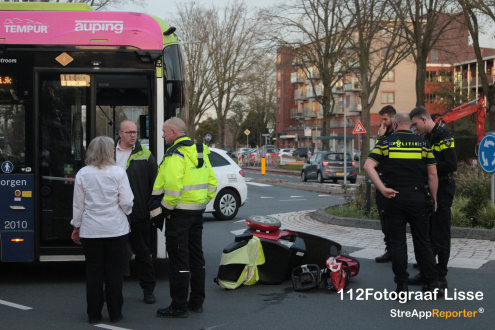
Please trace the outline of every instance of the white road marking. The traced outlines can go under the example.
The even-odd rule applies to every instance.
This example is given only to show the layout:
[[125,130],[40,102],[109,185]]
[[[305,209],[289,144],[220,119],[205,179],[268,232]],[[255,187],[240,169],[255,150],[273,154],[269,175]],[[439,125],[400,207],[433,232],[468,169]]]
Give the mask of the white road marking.
[[301,198],[306,196],[289,196],[292,198]]
[[293,199],[289,200],[279,200],[283,202],[287,201],[291,202],[289,201],[304,201],[308,199]]
[[273,197],[266,197],[262,196],[261,198],[264,199],[268,199],[266,198],[270,199],[268,198],[275,198]]
[[98,324],[93,326],[103,328],[105,329],[116,330],[131,330],[131,329],[119,327],[103,324]]
[[246,220],[242,219],[244,220],[240,220],[233,222],[236,223],[243,222]]
[[239,235],[244,233],[245,229],[239,229],[241,230],[236,230],[230,232],[235,235]]
[[265,184],[253,182],[246,182],[246,184],[257,186],[261,187],[265,187],[272,186],[272,185]]
[[23,310],[28,310],[33,309],[33,308],[17,304],[2,300],[0,300],[0,304],[5,305],[11,307],[17,308]]
[[320,197],[328,197],[331,195],[326,194],[328,195],[317,195]]

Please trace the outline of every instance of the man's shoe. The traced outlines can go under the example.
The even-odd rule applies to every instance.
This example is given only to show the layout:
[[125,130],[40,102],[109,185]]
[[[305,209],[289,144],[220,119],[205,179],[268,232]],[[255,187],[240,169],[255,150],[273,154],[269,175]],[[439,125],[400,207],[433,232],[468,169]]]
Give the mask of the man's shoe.
[[375,258],[375,262],[379,263],[383,263],[391,261],[391,253],[387,251],[382,255],[380,256]]
[[202,305],[200,306],[195,306],[188,303],[188,310],[189,310],[196,313],[203,313],[203,309]]
[[122,313],[121,315],[115,318],[111,318],[110,321],[110,322],[114,323],[118,322],[123,319]]
[[406,301],[409,301],[409,297],[408,292],[409,294],[408,285],[405,283],[398,283],[395,291],[397,295],[396,295],[395,299],[391,298],[391,300],[402,300],[401,297],[401,296],[405,295],[400,293],[405,292],[406,297]]
[[102,316],[100,313],[100,316],[95,318],[91,318],[90,316],[89,320],[90,325],[91,324],[96,323],[102,320]]
[[436,281],[433,282],[427,283],[424,286],[423,284],[422,291],[425,292],[430,292],[434,293],[436,289],[437,290],[436,299],[439,299],[444,297],[445,291],[444,289],[440,288],[438,282]]
[[184,311],[176,309],[171,306],[168,307],[163,309],[158,309],[157,311],[157,315],[158,317],[169,318],[187,318],[188,314],[187,310]]
[[425,284],[425,280],[421,274],[422,273],[418,273],[418,274],[411,278],[409,278],[408,284],[411,285],[421,285]]
[[153,293],[149,294],[144,294],[144,302],[147,304],[155,304],[156,302],[156,298]]
[[448,284],[446,278],[447,277],[440,277],[439,276],[438,281],[439,288],[443,289],[447,289],[448,288]]

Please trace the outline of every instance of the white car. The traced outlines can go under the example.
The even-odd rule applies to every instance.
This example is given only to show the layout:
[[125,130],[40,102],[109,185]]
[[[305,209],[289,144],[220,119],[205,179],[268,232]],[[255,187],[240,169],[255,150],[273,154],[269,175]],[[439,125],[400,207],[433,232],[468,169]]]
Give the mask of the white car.
[[295,149],[286,148],[284,149],[280,149],[279,153],[277,154],[280,156],[285,156],[283,155],[291,156]]
[[208,203],[205,212],[212,213],[215,218],[219,220],[230,220],[234,218],[238,212],[239,208],[245,204],[247,197],[247,186],[244,177],[244,171],[230,158],[225,150],[214,148],[209,148],[211,153],[208,156],[218,181],[218,185],[216,194],[213,200]]

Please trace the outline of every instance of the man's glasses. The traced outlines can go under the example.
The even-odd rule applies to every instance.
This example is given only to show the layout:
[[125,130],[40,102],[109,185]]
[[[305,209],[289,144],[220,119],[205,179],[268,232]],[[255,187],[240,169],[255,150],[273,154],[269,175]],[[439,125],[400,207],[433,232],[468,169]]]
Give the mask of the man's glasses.
[[126,132],[122,132],[128,135],[137,135],[137,131],[124,131]]

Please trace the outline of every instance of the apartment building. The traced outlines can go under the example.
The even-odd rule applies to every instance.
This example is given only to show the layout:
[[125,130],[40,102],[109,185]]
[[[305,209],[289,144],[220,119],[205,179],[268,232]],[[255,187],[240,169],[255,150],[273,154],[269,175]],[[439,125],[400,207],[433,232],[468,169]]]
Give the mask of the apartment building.
[[[322,95],[322,87],[318,72],[310,68],[306,74],[293,59],[293,55],[280,47],[277,54],[277,101],[276,124],[276,148],[291,148],[299,146],[311,146],[321,149],[323,144],[318,137],[322,137],[323,112],[317,98]],[[462,84],[463,88],[480,88],[481,83],[476,74],[476,64],[474,49],[469,44],[469,33],[462,21],[456,21],[455,26],[447,30],[429,55],[427,66],[427,80],[425,84],[426,102],[425,107],[432,113],[440,113],[446,111],[443,101],[436,93],[441,84],[452,84],[455,79],[457,85]],[[411,57],[404,60],[391,70],[381,82],[376,99],[370,111],[370,127],[365,127],[370,133],[370,146],[374,145],[380,123],[379,110],[387,105],[392,105],[398,111],[411,111],[416,105],[416,93],[415,89],[416,73],[416,66]],[[360,140],[362,135],[351,135],[352,131],[360,117],[361,107],[359,94],[361,87],[359,79],[351,74],[347,74],[337,83],[332,92],[337,103],[330,124],[330,136],[325,138],[330,140],[330,149],[337,151],[343,151],[344,128],[349,141],[348,148],[360,149]],[[487,56],[486,67],[487,72],[493,73],[495,49],[483,48],[482,53]],[[344,109],[348,121],[344,124]]]

